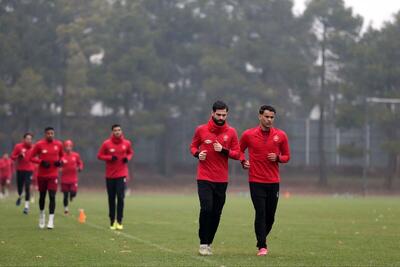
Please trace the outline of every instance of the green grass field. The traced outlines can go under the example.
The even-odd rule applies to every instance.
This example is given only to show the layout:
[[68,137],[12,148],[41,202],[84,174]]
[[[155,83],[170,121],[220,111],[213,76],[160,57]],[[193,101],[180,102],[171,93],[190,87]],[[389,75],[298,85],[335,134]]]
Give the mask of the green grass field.
[[[124,222],[125,229],[121,232],[114,232],[108,229],[106,194],[80,192],[77,199],[71,205],[72,213],[69,217],[62,215],[62,207],[61,194],[58,195],[54,230],[40,230],[37,225],[38,219],[38,211],[37,202],[33,205],[31,213],[27,216],[22,214],[22,208],[14,205],[14,197],[0,201],[0,266],[121,266],[125,265],[136,266],[400,266],[400,198],[392,197],[346,197],[320,196],[281,198],[279,204],[274,227],[269,239],[270,254],[266,257],[256,257],[255,239],[253,229],[253,210],[249,196],[230,193],[228,195],[221,222],[213,247],[214,256],[202,257],[197,255],[198,200],[196,195],[162,195],[140,194],[127,197]],[[77,222],[78,211],[80,207],[84,208],[87,216],[87,221],[84,225]]]

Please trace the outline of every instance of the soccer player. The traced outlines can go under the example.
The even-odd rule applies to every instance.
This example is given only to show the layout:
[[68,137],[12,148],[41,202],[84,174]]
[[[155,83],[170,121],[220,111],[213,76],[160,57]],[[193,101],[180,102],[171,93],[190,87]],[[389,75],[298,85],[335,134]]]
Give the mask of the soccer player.
[[[110,227],[111,230],[122,230],[123,228],[122,222],[123,216],[124,202],[126,182],[126,178],[128,175],[128,162],[132,159],[134,152],[130,141],[124,138],[121,126],[115,123],[111,128],[112,132],[111,137],[103,142],[98,153],[98,159],[106,162],[106,184],[108,196]],[[117,220],[115,220],[115,208],[117,204]]]
[[73,142],[70,140],[65,140],[64,143],[64,155],[62,159],[61,186],[61,190],[64,196],[63,202],[64,206],[64,214],[68,216],[69,210],[68,205],[69,199],[72,203],[73,198],[76,197],[78,186],[78,172],[83,171],[83,162],[78,152],[73,151]]
[[[255,220],[254,224],[258,250],[257,256],[264,256],[268,254],[266,239],[272,228],[273,224],[279,196],[279,185],[280,181],[279,168],[279,163],[288,163],[290,156],[288,138],[285,132],[277,128],[273,127],[276,111],[272,106],[262,105],[259,110],[259,126],[247,130],[241,135],[240,144],[241,156],[240,158],[243,168],[249,170],[248,177],[251,197],[255,211]],[[249,156],[249,160],[245,159],[245,149],[248,149]]]
[[55,131],[53,127],[47,127],[44,131],[45,135],[43,139],[40,140],[35,144],[30,156],[30,160],[34,163],[39,164],[37,181],[39,189],[39,206],[40,210],[39,221],[39,228],[45,228],[45,200],[47,192],[49,193],[49,218],[47,226],[48,229],[54,229],[54,215],[56,203],[55,197],[56,195],[58,180],[58,169],[62,166],[63,148],[62,142],[55,139]]
[[223,101],[216,101],[212,107],[211,117],[207,123],[197,127],[194,134],[190,148],[192,155],[198,159],[197,178],[198,194],[200,202],[199,227],[198,235],[199,233],[200,243],[199,252],[201,256],[212,255],[211,245],[217,230],[226,197],[226,191],[228,183],[228,158],[239,160],[240,152],[238,139],[236,131],[233,127],[230,127],[226,121],[228,113],[228,107]]
[[30,196],[30,188],[34,166],[34,165],[30,160],[30,153],[32,150],[32,142],[33,134],[28,132],[23,135],[23,142],[16,144],[13,150],[11,155],[11,159],[16,162],[17,167],[16,168],[17,187],[18,197],[16,203],[17,206],[19,206],[21,202],[21,196],[24,188],[25,190],[25,204],[23,212],[24,214],[28,214],[29,210]]
[[13,167],[13,163],[12,161],[9,157],[8,153],[4,153],[2,158],[0,160],[0,179],[1,189],[1,193],[3,197],[7,197],[12,177]]

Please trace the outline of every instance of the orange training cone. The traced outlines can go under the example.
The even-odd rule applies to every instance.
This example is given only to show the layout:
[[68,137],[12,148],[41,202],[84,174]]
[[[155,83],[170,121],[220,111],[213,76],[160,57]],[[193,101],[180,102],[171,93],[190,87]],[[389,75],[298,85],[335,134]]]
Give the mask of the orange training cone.
[[83,209],[80,209],[79,211],[79,215],[78,219],[79,223],[85,223],[86,221],[86,216]]
[[289,191],[285,191],[284,193],[284,197],[287,199],[291,197],[291,193]]

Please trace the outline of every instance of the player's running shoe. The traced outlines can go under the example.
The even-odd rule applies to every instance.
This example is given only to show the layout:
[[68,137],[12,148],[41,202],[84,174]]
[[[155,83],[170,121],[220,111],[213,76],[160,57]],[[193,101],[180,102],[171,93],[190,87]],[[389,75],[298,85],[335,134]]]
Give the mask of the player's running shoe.
[[267,248],[260,248],[257,254],[257,256],[265,256],[269,253],[268,252]]
[[110,230],[116,230],[117,228],[117,222],[115,222],[113,223],[112,224],[110,227]]
[[206,256],[211,255],[210,253],[209,246],[205,244],[201,244],[199,248],[199,254],[202,256]]
[[40,229],[44,229],[45,225],[45,213],[40,213],[39,218],[39,227]]
[[117,222],[116,226],[116,230],[123,230],[123,226],[121,222],[121,224]]

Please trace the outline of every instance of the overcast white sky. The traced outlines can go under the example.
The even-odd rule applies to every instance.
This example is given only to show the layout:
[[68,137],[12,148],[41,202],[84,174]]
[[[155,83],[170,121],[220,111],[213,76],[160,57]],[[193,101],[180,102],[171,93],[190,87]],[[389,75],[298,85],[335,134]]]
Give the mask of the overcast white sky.
[[[380,28],[384,21],[392,20],[393,14],[400,10],[400,0],[344,0],[346,6],[351,7],[355,13],[361,15],[364,19],[364,28],[371,24],[375,28]],[[294,0],[294,12],[297,14],[302,13],[305,7],[305,3],[310,0]]]

